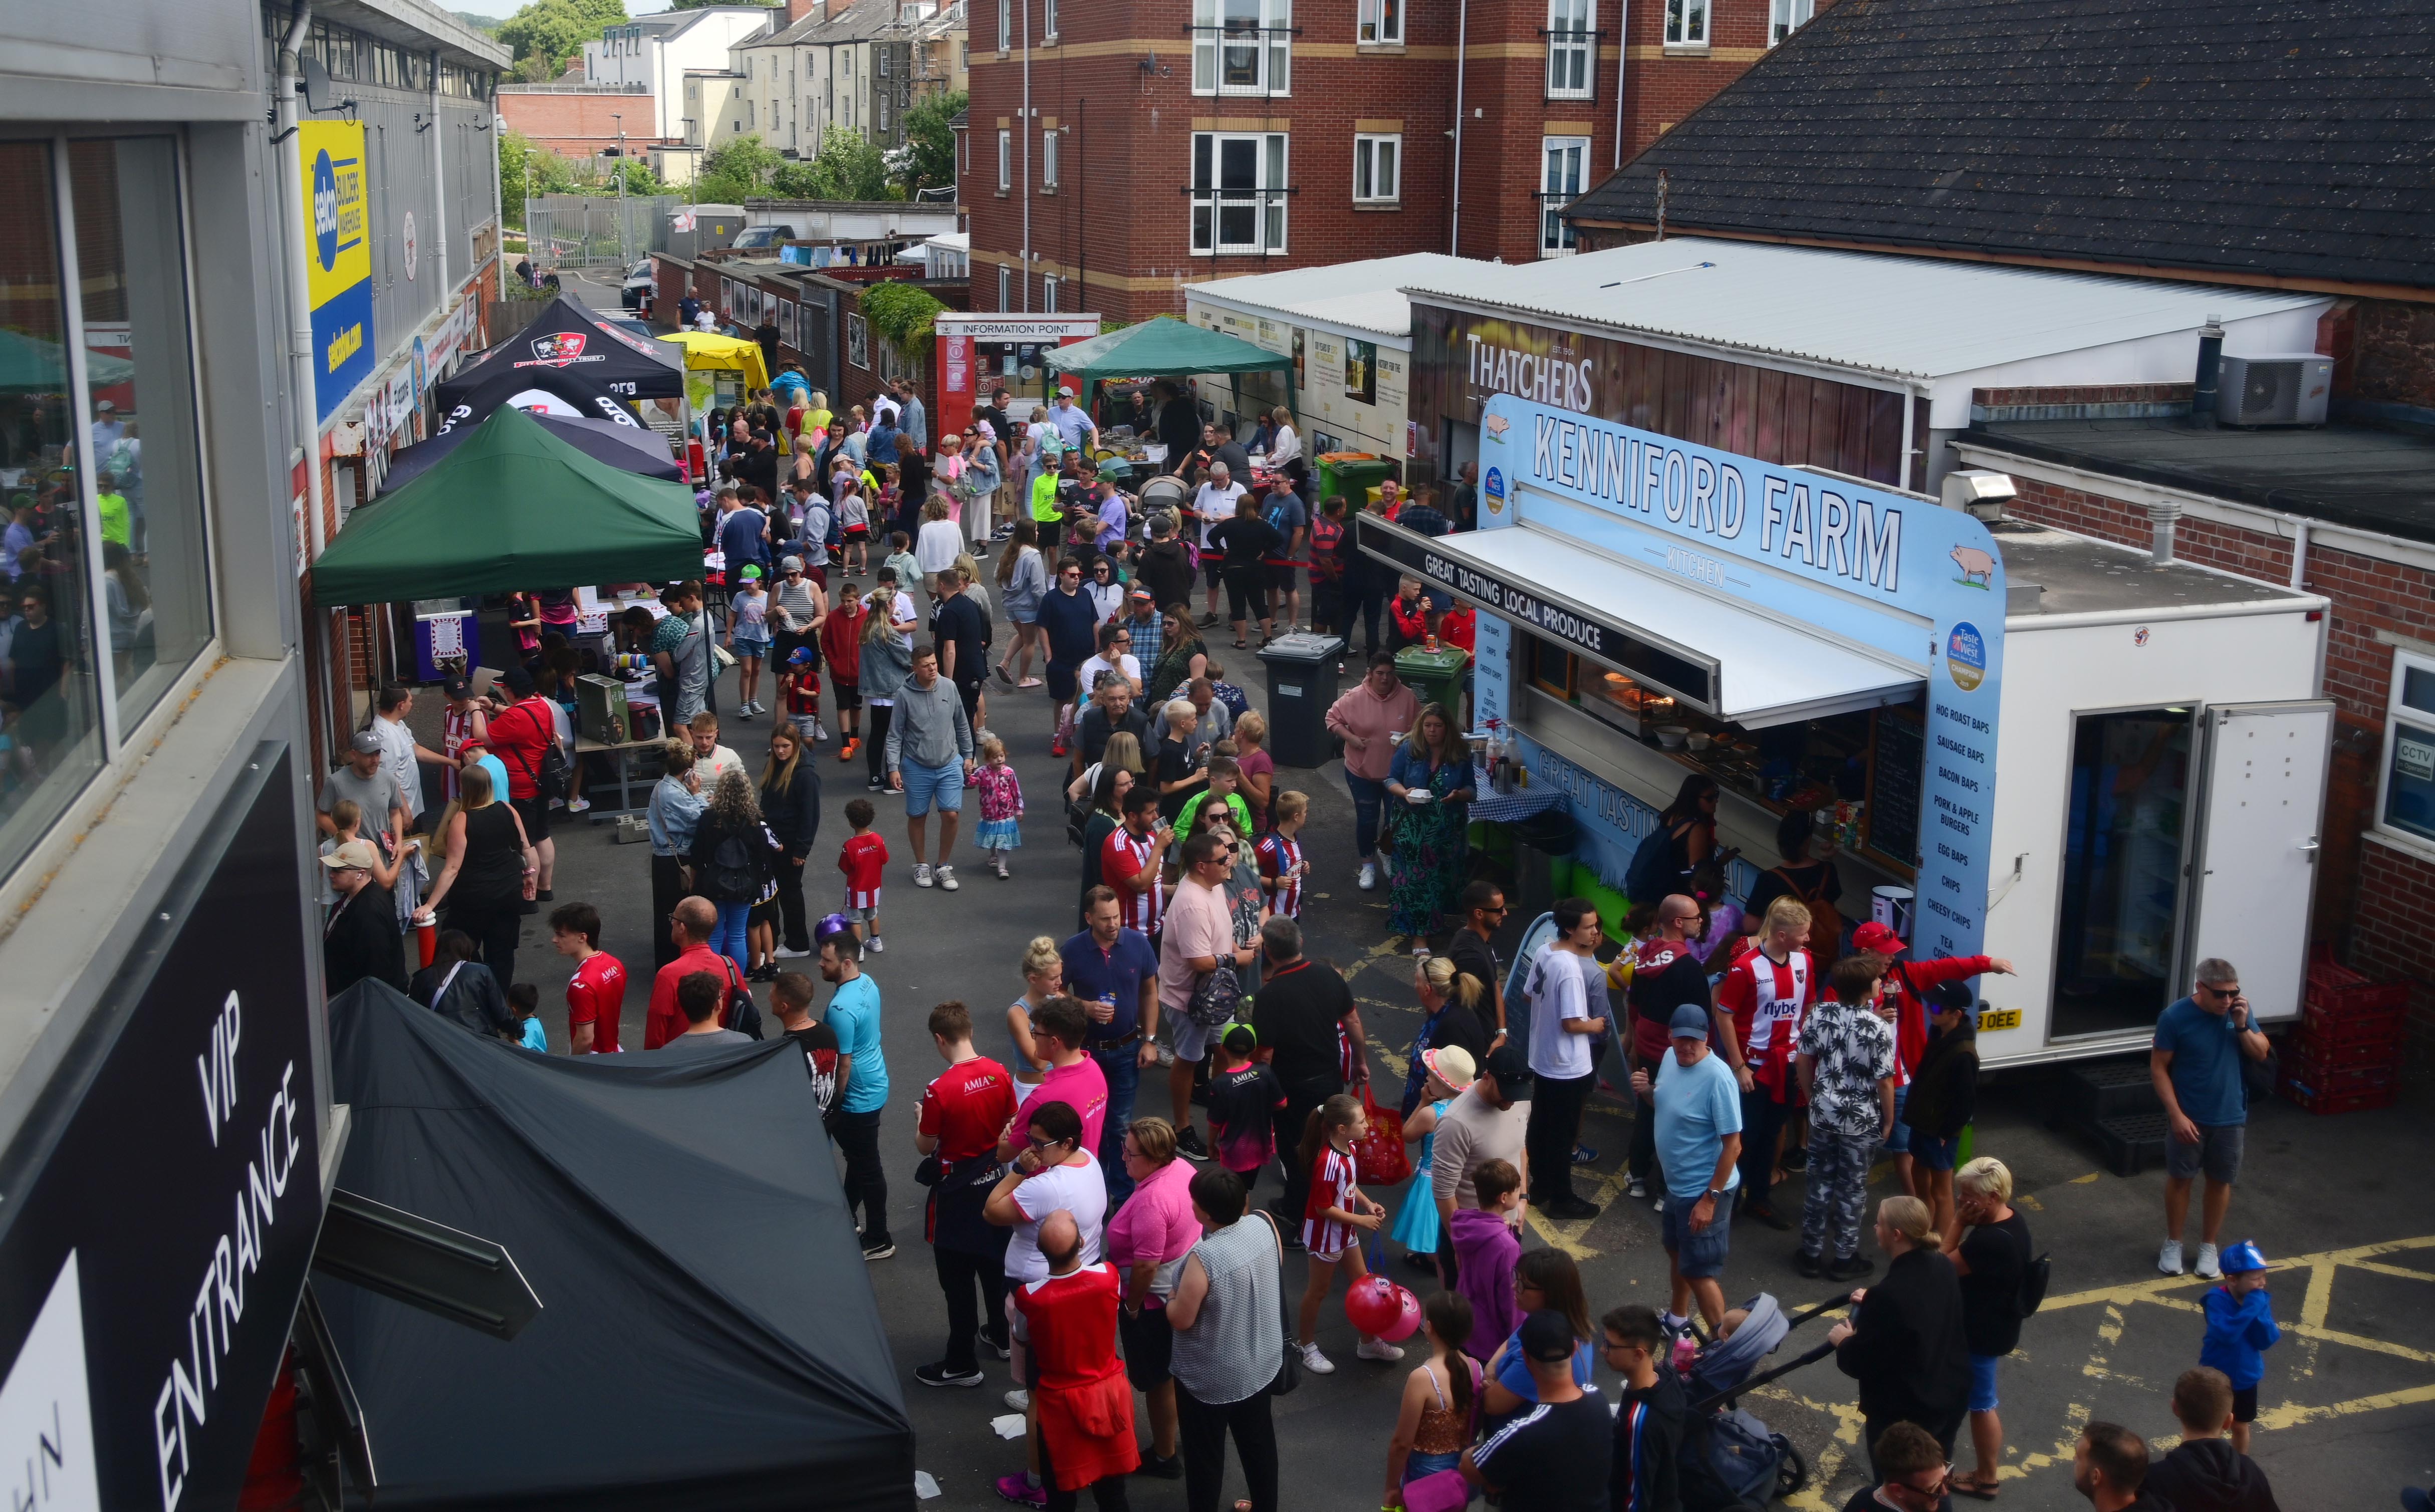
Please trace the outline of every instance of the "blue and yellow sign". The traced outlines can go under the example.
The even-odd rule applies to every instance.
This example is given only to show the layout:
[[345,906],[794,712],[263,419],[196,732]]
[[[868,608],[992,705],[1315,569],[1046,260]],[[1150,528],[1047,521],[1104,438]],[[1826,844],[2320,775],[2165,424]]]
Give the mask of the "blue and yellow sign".
[[370,208],[363,124],[349,122],[308,122],[299,126],[296,142],[301,163],[308,243],[305,251],[315,351],[318,420],[325,423],[356,387],[371,375],[375,361],[373,288],[371,281]]

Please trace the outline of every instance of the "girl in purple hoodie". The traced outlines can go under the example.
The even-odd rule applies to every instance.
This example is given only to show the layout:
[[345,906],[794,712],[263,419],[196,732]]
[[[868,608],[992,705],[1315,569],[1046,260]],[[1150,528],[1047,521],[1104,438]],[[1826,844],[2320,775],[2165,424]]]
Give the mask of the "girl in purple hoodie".
[[1475,1323],[1463,1347],[1484,1365],[1519,1326],[1522,1318],[1515,1294],[1514,1277],[1522,1247],[1509,1219],[1520,1203],[1520,1175],[1511,1163],[1499,1159],[1483,1162],[1472,1175],[1479,1207],[1456,1211],[1450,1218],[1458,1278],[1457,1291],[1470,1302]]

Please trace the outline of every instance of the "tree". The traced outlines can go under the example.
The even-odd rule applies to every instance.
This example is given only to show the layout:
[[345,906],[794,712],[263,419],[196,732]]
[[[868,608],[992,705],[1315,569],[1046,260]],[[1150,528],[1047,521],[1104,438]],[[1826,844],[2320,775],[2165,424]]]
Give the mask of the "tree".
[[868,201],[893,198],[883,152],[855,129],[834,127],[824,133],[820,152],[809,163],[790,164],[778,174],[778,192],[788,197],[817,199]]
[[895,176],[910,197],[921,189],[952,185],[956,180],[953,118],[967,110],[970,96],[961,91],[921,101],[905,113],[907,146],[910,150],[909,172],[900,171]]
[[608,27],[627,20],[623,0],[533,0],[498,26],[497,39],[510,49],[521,77],[554,77],[565,61],[579,54],[585,43],[599,39]]
[[673,10],[683,10],[700,9],[713,5],[729,4],[757,5],[773,9],[780,0],[673,0],[667,9]]
[[[504,129],[497,132],[500,180],[509,225],[520,227],[524,224],[525,197],[569,193],[579,188],[579,163],[535,145],[523,133]],[[630,180],[630,193],[665,193],[665,189],[637,190]]]
[[766,146],[758,132],[733,137],[705,154],[694,185],[696,199],[700,202],[740,204],[750,198],[767,197],[773,179],[785,162],[777,151]]

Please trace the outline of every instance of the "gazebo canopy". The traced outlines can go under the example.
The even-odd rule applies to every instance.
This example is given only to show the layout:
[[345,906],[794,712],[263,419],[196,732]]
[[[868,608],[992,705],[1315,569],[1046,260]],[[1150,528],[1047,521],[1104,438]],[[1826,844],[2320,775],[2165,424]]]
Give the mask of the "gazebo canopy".
[[643,477],[583,454],[514,407],[502,407],[482,421],[475,436],[409,484],[355,511],[313,569],[314,601],[323,606],[377,603],[607,583],[665,582],[698,576],[703,558],[693,494],[680,483]]
[[692,370],[734,370],[740,373],[748,389],[754,390],[769,387],[770,381],[763,352],[757,342],[707,332],[682,331],[659,336],[660,341],[683,348],[683,366]]
[[1160,317],[1045,352],[1043,359],[1051,369],[1073,373],[1082,381],[1086,396],[1092,385],[1114,378],[1249,372],[1274,370],[1283,372],[1288,408],[1299,415],[1291,356],[1269,351],[1245,340],[1169,317]]

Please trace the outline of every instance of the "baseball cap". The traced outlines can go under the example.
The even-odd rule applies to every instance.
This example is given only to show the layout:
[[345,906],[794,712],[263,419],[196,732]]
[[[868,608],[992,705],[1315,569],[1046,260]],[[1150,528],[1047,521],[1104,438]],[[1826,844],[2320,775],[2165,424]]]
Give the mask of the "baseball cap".
[[741,568],[741,579],[747,581],[757,581],[762,576],[760,567],[756,564],[747,564]]
[[1898,954],[1908,948],[1893,930],[1882,922],[1872,919],[1859,924],[1854,932],[1853,944],[1856,951],[1890,955]]
[[1459,1046],[1447,1046],[1431,1049],[1424,1054],[1423,1059],[1429,1071],[1457,1091],[1464,1090],[1476,1079],[1477,1070],[1471,1053]]
[[1519,1048],[1508,1043],[1493,1048],[1478,1070],[1497,1080],[1499,1091],[1507,1097],[1519,1099],[1520,1091],[1529,1086],[1532,1076],[1527,1058]]
[[782,558],[780,565],[782,571],[793,572],[802,570],[803,564],[802,558],[797,556],[790,555]]
[[470,679],[461,676],[448,678],[443,684],[444,696],[452,700],[463,698],[470,696],[472,686]]
[[789,665],[810,665],[814,662],[815,653],[811,647],[799,645],[789,655],[787,661]]
[[2234,1274],[2268,1270],[2270,1265],[2254,1240],[2245,1240],[2226,1248],[2221,1254],[2219,1261],[2219,1269],[2228,1274]]
[[1934,1012],[1954,1011],[1966,1011],[1976,1005],[1976,995],[1965,981],[1948,981],[1933,985],[1926,994],[1929,1009]]
[[357,730],[353,736],[350,745],[352,751],[363,753],[380,754],[384,748],[381,739],[370,730]]
[[1129,595],[1131,599],[1143,601],[1153,601],[1153,595],[1150,591],[1146,588],[1137,588]]
[[1175,528],[1176,523],[1172,515],[1162,510],[1149,515],[1148,524],[1148,533],[1155,538],[1162,538],[1172,534]]
[[95,405],[96,410],[103,412],[114,412],[117,407],[113,401],[104,399]]
[[329,853],[319,858],[321,865],[332,870],[354,868],[371,870],[379,864],[378,852],[371,842],[359,839],[347,842],[337,847]]
[[1563,1313],[1551,1309],[1542,1309],[1529,1314],[1518,1332],[1523,1351],[1531,1362],[1553,1365],[1571,1361],[1579,1344]]
[[520,666],[508,668],[499,680],[511,691],[520,696],[527,696],[534,692],[535,682],[530,672]]
[[1709,1038],[1709,1018],[1707,1010],[1695,1005],[1684,1005],[1675,1009],[1669,1022],[1669,1038],[1696,1038],[1703,1041]]

